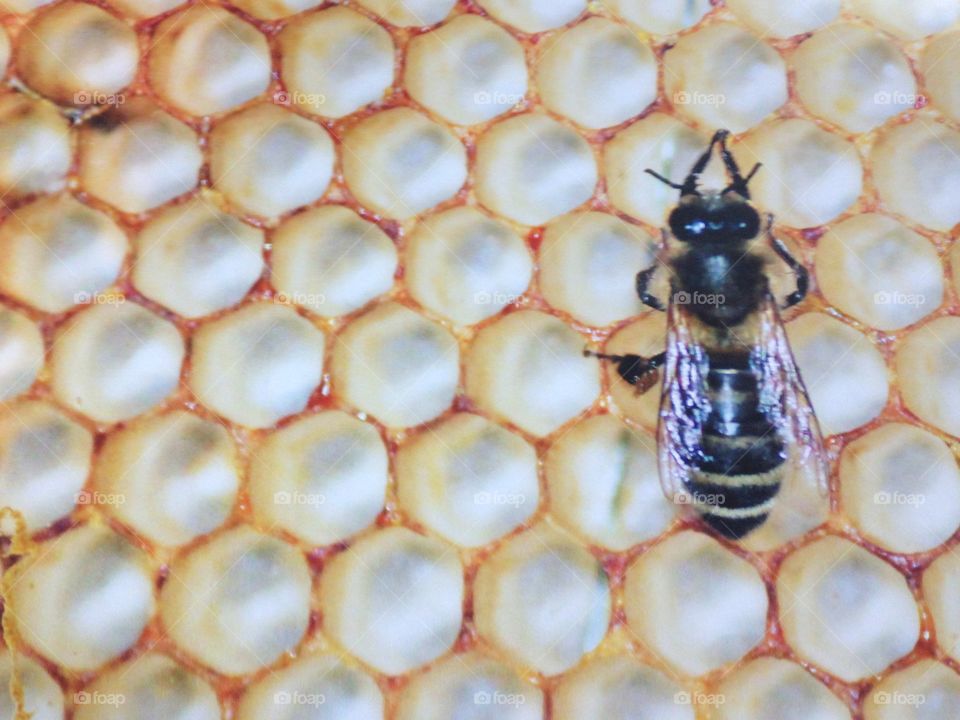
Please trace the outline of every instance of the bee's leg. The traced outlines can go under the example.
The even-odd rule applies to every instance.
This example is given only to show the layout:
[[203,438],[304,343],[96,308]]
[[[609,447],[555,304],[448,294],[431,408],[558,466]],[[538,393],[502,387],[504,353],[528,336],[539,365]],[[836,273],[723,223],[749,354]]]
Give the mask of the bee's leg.
[[657,370],[666,363],[666,352],[662,352],[647,358],[634,354],[621,355],[600,353],[584,349],[584,355],[590,357],[596,357],[602,360],[616,361],[618,374],[626,382],[636,387],[638,394],[642,394],[651,388],[656,382],[658,378]]
[[636,287],[637,293],[643,303],[656,310],[664,311],[665,307],[661,300],[647,290],[654,274],[658,268],[658,265],[654,265],[644,270],[639,272],[636,277]]
[[789,251],[782,241],[775,237],[772,232],[773,216],[767,214],[767,235],[775,252],[788,266],[794,274],[796,279],[796,289],[787,296],[783,304],[783,309],[791,307],[802,301],[808,293],[809,287],[809,272]]

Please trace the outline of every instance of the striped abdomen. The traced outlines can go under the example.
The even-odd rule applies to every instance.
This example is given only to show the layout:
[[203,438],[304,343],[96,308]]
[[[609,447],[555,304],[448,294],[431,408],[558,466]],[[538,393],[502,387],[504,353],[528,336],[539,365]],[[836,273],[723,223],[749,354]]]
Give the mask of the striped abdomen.
[[689,488],[698,511],[709,525],[725,536],[736,539],[742,537],[765,521],[771,510],[780,485],[786,450],[782,437],[760,409],[757,376],[749,367],[749,355],[746,351],[735,353],[709,353],[710,368],[706,378],[706,391],[711,408],[703,427],[701,443],[702,457],[692,474]]

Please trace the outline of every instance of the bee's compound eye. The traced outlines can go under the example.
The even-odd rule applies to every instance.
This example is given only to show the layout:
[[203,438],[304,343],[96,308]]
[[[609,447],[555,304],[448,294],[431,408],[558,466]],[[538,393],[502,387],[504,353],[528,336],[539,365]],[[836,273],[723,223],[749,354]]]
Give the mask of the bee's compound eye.
[[749,239],[754,237],[759,233],[760,227],[760,217],[756,210],[751,206],[745,203],[733,206],[729,212],[727,218],[726,225],[729,231],[734,235],[742,239]]
[[684,241],[694,240],[704,236],[708,230],[709,214],[700,204],[679,205],[672,211],[669,217],[669,224],[672,234],[678,239]]

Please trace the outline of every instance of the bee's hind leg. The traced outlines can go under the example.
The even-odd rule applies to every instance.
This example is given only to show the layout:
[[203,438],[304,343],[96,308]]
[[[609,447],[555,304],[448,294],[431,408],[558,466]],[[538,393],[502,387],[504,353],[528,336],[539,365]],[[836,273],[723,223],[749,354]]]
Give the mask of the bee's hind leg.
[[787,265],[794,274],[796,281],[796,289],[787,296],[782,306],[784,310],[791,307],[802,301],[807,295],[809,288],[809,272],[790,252],[784,243],[772,234],[773,216],[767,214],[767,235],[774,251]]
[[636,388],[639,395],[647,391],[659,380],[658,369],[666,363],[666,351],[646,358],[635,354],[629,354],[621,355],[600,353],[584,349],[584,355],[590,357],[596,357],[602,360],[616,361],[618,373],[623,380]]

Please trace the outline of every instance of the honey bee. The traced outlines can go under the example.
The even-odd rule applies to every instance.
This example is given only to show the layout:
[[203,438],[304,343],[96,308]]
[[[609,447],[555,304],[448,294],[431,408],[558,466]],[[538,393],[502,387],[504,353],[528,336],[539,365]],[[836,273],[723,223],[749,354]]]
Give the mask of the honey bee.
[[[804,299],[810,282],[806,269],[772,233],[772,215],[763,219],[750,203],[749,182],[760,167],[759,163],[744,177],[725,143],[729,132],[720,129],[681,185],[648,169],[648,173],[681,192],[678,205],[671,211],[660,261],[637,275],[636,290],[644,304],[669,314],[666,351],[650,357],[584,352],[617,363],[618,374],[642,393],[653,387],[662,368],[664,378],[658,422],[658,452],[661,483],[668,498],[693,508],[708,526],[729,539],[740,539],[761,525],[768,517],[787,474],[794,471],[826,493],[828,473],[821,435],[809,397],[797,368],[779,313]],[[797,287],[778,304],[766,272],[774,259],[770,250],[791,270]],[[723,190],[699,190],[699,180],[717,146],[731,183]],[[649,289],[660,271],[669,272],[669,299],[666,304]]]

